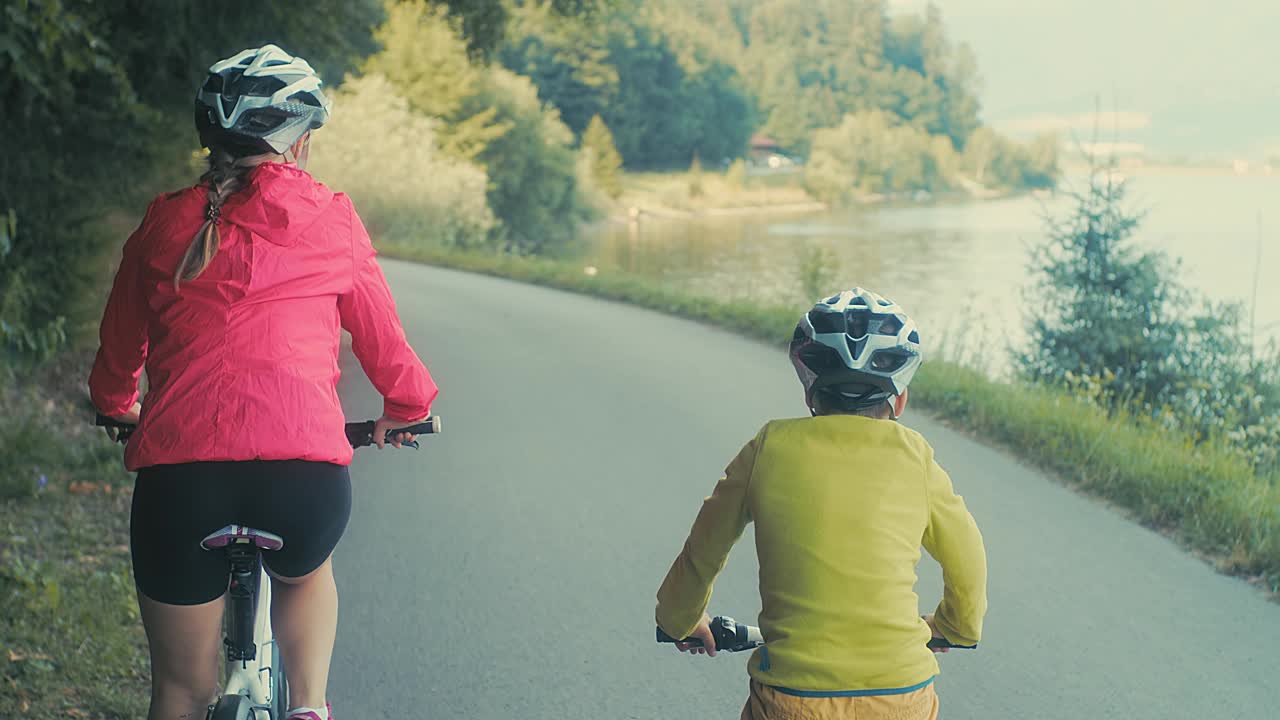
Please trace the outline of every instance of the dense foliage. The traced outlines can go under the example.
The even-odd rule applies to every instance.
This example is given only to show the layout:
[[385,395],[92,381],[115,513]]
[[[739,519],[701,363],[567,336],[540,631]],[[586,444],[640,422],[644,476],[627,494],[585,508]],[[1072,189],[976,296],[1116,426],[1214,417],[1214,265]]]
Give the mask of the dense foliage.
[[[536,252],[570,237],[581,212],[576,183],[573,137],[554,110],[542,107],[532,82],[501,67],[477,63],[467,54],[466,43],[457,25],[441,10],[419,0],[391,5],[387,22],[374,33],[383,48],[364,62],[364,71],[386,76],[415,112],[440,120],[440,138],[445,151],[458,158],[479,164],[489,177],[488,203],[497,219],[493,233],[499,245],[521,252]],[[383,152],[395,153],[398,149],[389,145]]]
[[[379,89],[380,117],[339,105],[331,155],[409,171],[397,153],[423,134],[423,149],[398,154],[484,176],[486,211],[461,202],[457,214],[439,227],[427,184],[405,183],[376,201],[372,187],[328,164],[334,185],[385,209],[422,204],[424,217],[395,213],[398,233],[407,226],[450,246],[482,243],[519,252],[541,252],[566,240],[585,213],[583,178],[601,197],[618,197],[615,154],[629,168],[686,168],[696,159],[720,171],[745,154],[748,138],[757,130],[773,135],[795,156],[814,150],[807,179],[812,191],[833,202],[870,193],[1051,185],[1057,154],[1051,141],[1024,148],[979,126],[976,70],[969,49],[950,43],[936,7],[920,15],[891,15],[884,0],[229,0],[215,6],[189,1],[5,0],[0,24],[0,333],[7,362],[49,355],[66,335],[90,327],[94,293],[125,230],[123,219],[108,228],[101,219],[112,208],[139,208],[150,193],[191,181],[190,95],[210,61],[249,46],[275,42],[308,58],[332,82],[354,66],[386,78],[392,94]],[[361,137],[358,128],[339,119],[349,109],[370,125],[369,138],[395,124],[381,144]],[[592,117],[611,134],[613,152],[584,137]],[[455,187],[468,195],[477,175]]]
[[903,121],[934,135],[946,135],[959,150],[979,123],[976,62],[968,46],[953,47],[946,35],[938,8],[931,4],[923,17],[911,14],[890,16],[885,0],[717,0],[704,4],[706,14],[732,19],[741,42],[742,66],[766,116],[764,130],[790,148],[805,149],[814,130],[838,125],[846,114],[880,110],[894,114]]
[[1176,266],[1160,252],[1141,249],[1134,238],[1142,217],[1125,206],[1125,187],[1105,172],[1096,172],[1082,191],[1070,193],[1076,205],[1067,217],[1048,220],[1048,239],[1036,252],[1031,269],[1038,280],[1027,307],[1038,309],[1027,316],[1031,347],[1017,356],[1024,375],[1035,381],[1067,386],[1107,407],[1134,410],[1202,439],[1223,438],[1234,444],[1262,469],[1275,470],[1280,439],[1280,356],[1256,347],[1240,306],[1214,304],[1189,292],[1176,278]]
[[496,223],[485,199],[489,179],[476,164],[444,153],[438,139],[439,120],[411,111],[407,102],[383,76],[373,73],[347,80],[333,95],[334,105],[340,109],[313,142],[309,170],[320,180],[351,195],[371,236],[412,245],[419,244],[455,249],[470,248],[483,244]]
[[0,212],[14,217],[0,259],[0,324],[4,328],[5,364],[54,349],[61,319],[74,312],[100,274],[110,235],[101,227],[102,217],[110,207],[138,205],[163,184],[190,181],[187,158],[195,140],[190,118],[191,95],[210,59],[262,42],[277,42],[313,60],[326,72],[338,75],[351,58],[371,50],[369,29],[382,12],[376,0],[287,0],[270,4],[233,0],[212,5],[192,0],[136,0],[108,3],[85,0],[6,0],[0,10],[0,177]]
[[559,108],[567,125],[580,135],[592,117],[599,115],[611,130],[628,168],[685,168],[695,155],[721,169],[746,152],[748,139],[755,130],[769,135],[790,155],[805,156],[818,167],[806,175],[807,185],[824,200],[841,203],[871,193],[1052,186],[1056,178],[1056,140],[1045,137],[1026,147],[980,126],[976,62],[969,47],[948,41],[939,10],[931,4],[924,14],[891,14],[884,0],[709,0],[700,3],[654,0],[635,6],[619,4],[584,21],[565,21],[534,2],[515,8],[507,40],[496,55],[506,66],[535,80],[541,98]]
[[498,54],[499,59],[513,71],[529,76],[537,85],[540,97],[558,108],[569,128],[581,134],[593,116],[600,116],[613,133],[615,144],[629,168],[685,168],[695,153],[705,158],[728,159],[741,155],[756,122],[753,105],[736,68],[699,37],[675,37],[662,11],[663,3],[649,3],[639,7],[628,7],[578,22],[561,22],[536,4],[519,8],[513,21],[508,42]]

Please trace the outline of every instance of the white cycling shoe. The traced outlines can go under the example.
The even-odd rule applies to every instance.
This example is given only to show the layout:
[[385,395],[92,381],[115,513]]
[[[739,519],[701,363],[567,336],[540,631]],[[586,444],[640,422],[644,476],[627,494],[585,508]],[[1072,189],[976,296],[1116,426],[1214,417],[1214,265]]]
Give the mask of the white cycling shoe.
[[302,707],[291,709],[287,715],[286,720],[334,720],[332,713],[330,704],[326,702],[326,705],[323,716],[318,709]]

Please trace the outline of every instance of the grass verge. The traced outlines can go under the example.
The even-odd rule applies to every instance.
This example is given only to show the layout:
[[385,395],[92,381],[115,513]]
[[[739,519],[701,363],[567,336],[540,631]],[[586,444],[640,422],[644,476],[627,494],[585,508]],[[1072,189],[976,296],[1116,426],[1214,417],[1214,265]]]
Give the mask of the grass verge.
[[128,553],[129,479],[121,464],[119,450],[84,424],[85,412],[72,400],[48,400],[48,395],[9,383],[0,388],[7,418],[0,426],[0,609],[0,718],[119,719],[145,717],[148,691],[146,643],[136,609]]
[[[1111,413],[1057,388],[994,381],[965,366],[943,360],[929,360],[912,385],[914,403],[971,434],[999,444],[1072,485],[1124,508],[1142,523],[1170,534],[1188,547],[1203,554],[1222,571],[1242,576],[1274,593],[1280,592],[1280,478],[1258,476],[1239,455],[1217,444],[1201,444],[1139,416]],[[664,288],[632,275],[587,275],[579,264],[545,259],[454,253],[396,245],[380,246],[387,256],[543,285],[624,302],[712,324],[780,347],[790,338],[798,311],[793,307],[751,306],[739,301],[729,304]]]

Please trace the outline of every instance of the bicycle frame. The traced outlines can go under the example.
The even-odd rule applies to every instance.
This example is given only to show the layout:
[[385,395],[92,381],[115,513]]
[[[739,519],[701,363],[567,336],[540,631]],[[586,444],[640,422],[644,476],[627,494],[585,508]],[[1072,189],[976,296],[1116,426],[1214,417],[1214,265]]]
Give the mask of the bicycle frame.
[[249,698],[256,720],[283,720],[273,716],[272,706],[277,699],[271,696],[276,688],[276,674],[280,671],[277,650],[270,623],[271,581],[262,564],[260,551],[251,541],[240,539],[223,549],[231,565],[231,579],[224,616],[225,620],[226,678],[223,696],[242,695]]

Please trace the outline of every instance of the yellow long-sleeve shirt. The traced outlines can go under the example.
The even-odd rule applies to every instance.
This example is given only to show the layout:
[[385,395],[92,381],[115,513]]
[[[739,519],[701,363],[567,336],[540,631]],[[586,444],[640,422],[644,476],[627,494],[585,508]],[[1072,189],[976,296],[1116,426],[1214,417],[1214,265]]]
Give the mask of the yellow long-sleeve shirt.
[[977,645],[986,608],[986,561],[982,538],[973,519],[922,435],[895,422],[848,415],[770,421],[727,466],[724,477],[703,505],[686,542],[658,591],[657,622],[671,636],[687,637],[705,611],[715,579],[748,522],[754,522],[762,606],[759,623],[767,643],[752,656],[748,673],[763,684],[801,692],[834,693],[901,690],[928,682],[939,670],[926,644],[932,634],[919,615],[915,570],[922,545],[943,567],[945,590],[934,616],[943,634],[954,644]]

